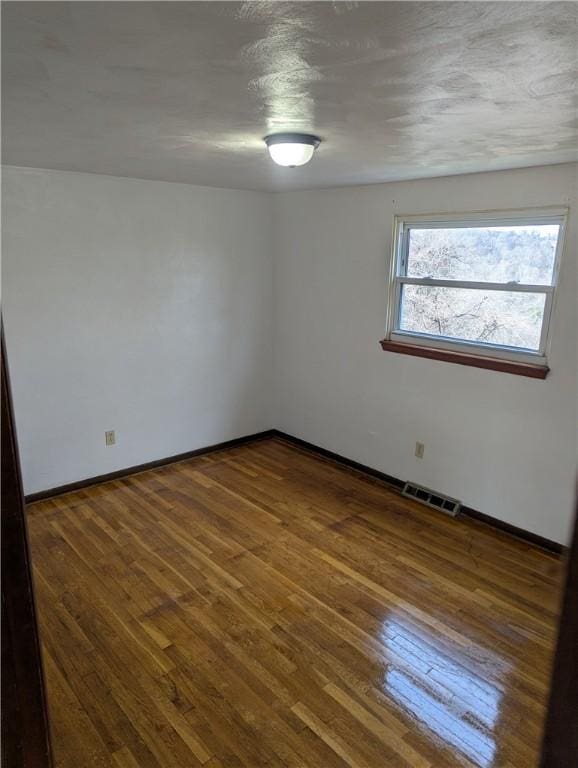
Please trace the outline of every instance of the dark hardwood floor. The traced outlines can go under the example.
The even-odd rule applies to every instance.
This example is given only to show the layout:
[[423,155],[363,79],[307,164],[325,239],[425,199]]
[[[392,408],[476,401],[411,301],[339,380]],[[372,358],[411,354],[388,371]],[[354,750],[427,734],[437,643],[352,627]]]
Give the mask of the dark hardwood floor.
[[111,766],[126,768],[238,768],[301,766],[306,768],[415,766],[421,768],[463,766],[532,768],[537,762],[557,618],[562,566],[559,558],[470,520],[451,519],[403,498],[379,483],[274,438],[153,470],[29,506],[29,520],[56,764],[60,768]]

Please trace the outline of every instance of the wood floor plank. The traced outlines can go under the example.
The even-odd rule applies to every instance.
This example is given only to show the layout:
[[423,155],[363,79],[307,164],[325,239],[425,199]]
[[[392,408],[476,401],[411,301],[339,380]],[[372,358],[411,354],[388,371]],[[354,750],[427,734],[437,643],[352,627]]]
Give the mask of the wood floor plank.
[[277,439],[269,439],[144,472],[29,506],[28,514],[57,768],[76,768],[80,765],[121,768],[358,768],[531,768],[536,763],[556,629],[562,570],[561,559],[468,519],[451,519],[404,498],[382,483]]

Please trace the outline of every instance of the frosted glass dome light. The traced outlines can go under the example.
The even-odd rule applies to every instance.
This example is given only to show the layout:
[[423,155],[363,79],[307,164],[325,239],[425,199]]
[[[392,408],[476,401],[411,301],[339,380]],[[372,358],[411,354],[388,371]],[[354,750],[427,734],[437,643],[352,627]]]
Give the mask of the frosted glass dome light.
[[264,140],[268,148],[270,155],[274,162],[281,166],[292,167],[300,166],[305,164],[311,160],[315,149],[320,143],[320,139],[314,135],[295,133],[281,133],[267,136]]

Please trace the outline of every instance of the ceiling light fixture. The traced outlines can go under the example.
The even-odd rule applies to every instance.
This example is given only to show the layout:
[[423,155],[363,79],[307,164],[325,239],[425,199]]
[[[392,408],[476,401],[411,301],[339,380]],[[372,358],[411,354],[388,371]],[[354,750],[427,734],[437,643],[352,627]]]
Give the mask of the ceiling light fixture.
[[305,164],[311,160],[314,151],[320,143],[322,139],[314,135],[298,133],[280,133],[266,136],[264,140],[268,148],[270,155],[274,162],[281,166],[292,167],[300,166]]

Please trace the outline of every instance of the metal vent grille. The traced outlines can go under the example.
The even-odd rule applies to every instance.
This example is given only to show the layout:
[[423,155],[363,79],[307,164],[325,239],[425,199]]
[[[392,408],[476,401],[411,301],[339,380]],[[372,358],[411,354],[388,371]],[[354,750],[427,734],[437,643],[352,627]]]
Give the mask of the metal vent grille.
[[420,502],[428,506],[439,510],[453,517],[457,516],[460,510],[461,502],[457,500],[443,495],[433,490],[414,484],[410,482],[406,482],[402,491],[402,495]]

